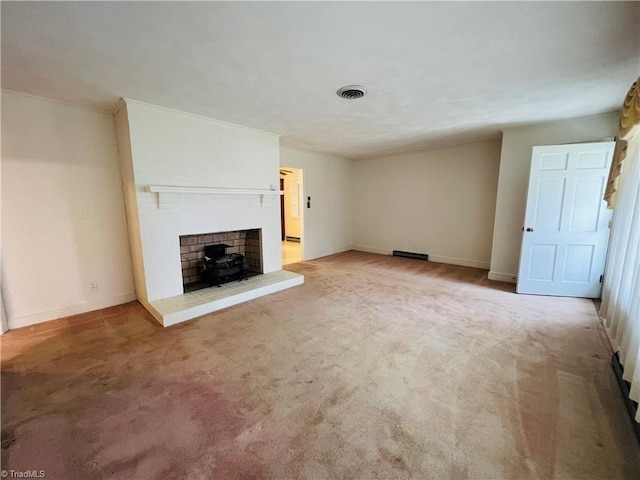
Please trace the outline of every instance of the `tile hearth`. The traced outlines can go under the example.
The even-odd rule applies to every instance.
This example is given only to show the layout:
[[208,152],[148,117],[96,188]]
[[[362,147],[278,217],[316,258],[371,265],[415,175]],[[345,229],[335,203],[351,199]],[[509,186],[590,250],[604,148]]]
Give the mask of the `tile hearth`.
[[227,283],[220,286],[199,290],[176,296],[150,302],[151,313],[162,325],[166,327],[253,299],[292,287],[303,284],[305,276],[284,270],[251,277],[247,280]]

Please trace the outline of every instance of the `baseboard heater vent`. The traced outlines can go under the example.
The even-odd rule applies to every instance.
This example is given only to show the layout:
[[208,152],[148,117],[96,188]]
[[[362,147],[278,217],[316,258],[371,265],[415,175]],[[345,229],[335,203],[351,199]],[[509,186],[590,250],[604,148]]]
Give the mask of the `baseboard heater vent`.
[[410,252],[395,250],[393,250],[392,255],[395,256],[408,258],[417,259],[421,260],[428,261],[428,255],[426,254]]
[[288,241],[297,242],[301,242],[301,241],[300,237],[288,236],[287,236],[284,238]]
[[623,367],[619,359],[619,353],[617,352],[612,355],[612,367],[615,373],[627,407],[631,417],[631,421],[639,441],[640,441],[640,424],[635,419],[636,414],[638,407],[638,403],[629,398],[630,386],[629,382],[623,379]]

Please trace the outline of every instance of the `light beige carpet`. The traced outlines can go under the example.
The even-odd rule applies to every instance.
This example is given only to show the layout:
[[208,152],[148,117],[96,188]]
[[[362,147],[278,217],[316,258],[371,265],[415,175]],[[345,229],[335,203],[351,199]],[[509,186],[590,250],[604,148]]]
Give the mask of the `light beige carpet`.
[[305,275],[305,284],[164,330],[135,303],[6,334],[2,339],[2,449],[4,470],[46,470],[46,478],[207,479],[260,478],[357,479],[640,478],[639,447],[609,363],[611,353],[591,300],[515,295],[511,285],[486,281],[486,271],[354,252],[287,267]]

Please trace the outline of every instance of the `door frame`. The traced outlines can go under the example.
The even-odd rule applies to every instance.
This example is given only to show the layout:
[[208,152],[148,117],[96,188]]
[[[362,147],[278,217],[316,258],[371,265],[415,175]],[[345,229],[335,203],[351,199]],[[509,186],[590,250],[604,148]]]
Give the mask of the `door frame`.
[[[281,241],[284,241],[286,238],[286,231],[285,224],[286,218],[285,214],[284,193],[280,196],[280,209],[281,231]],[[284,192],[285,186],[284,178],[280,178],[280,191]]]
[[[305,245],[307,235],[306,222],[307,199],[306,194],[306,176],[304,168],[295,164],[290,163],[285,165],[280,164],[279,169],[294,169],[299,172],[300,182],[300,192],[299,194],[301,198],[299,214],[300,218],[300,238],[301,260],[302,261],[306,260]],[[282,202],[284,202],[284,193],[282,196]],[[282,211],[284,216],[284,208]],[[286,237],[286,231],[285,233],[285,239]]]

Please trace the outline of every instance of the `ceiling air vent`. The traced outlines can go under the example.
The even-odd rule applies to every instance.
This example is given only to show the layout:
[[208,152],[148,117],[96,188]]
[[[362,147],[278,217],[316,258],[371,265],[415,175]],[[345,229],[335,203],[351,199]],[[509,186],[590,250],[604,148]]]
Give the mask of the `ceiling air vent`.
[[341,88],[336,92],[338,96],[347,99],[356,99],[361,98],[366,95],[367,91],[365,87],[358,85],[349,85]]

